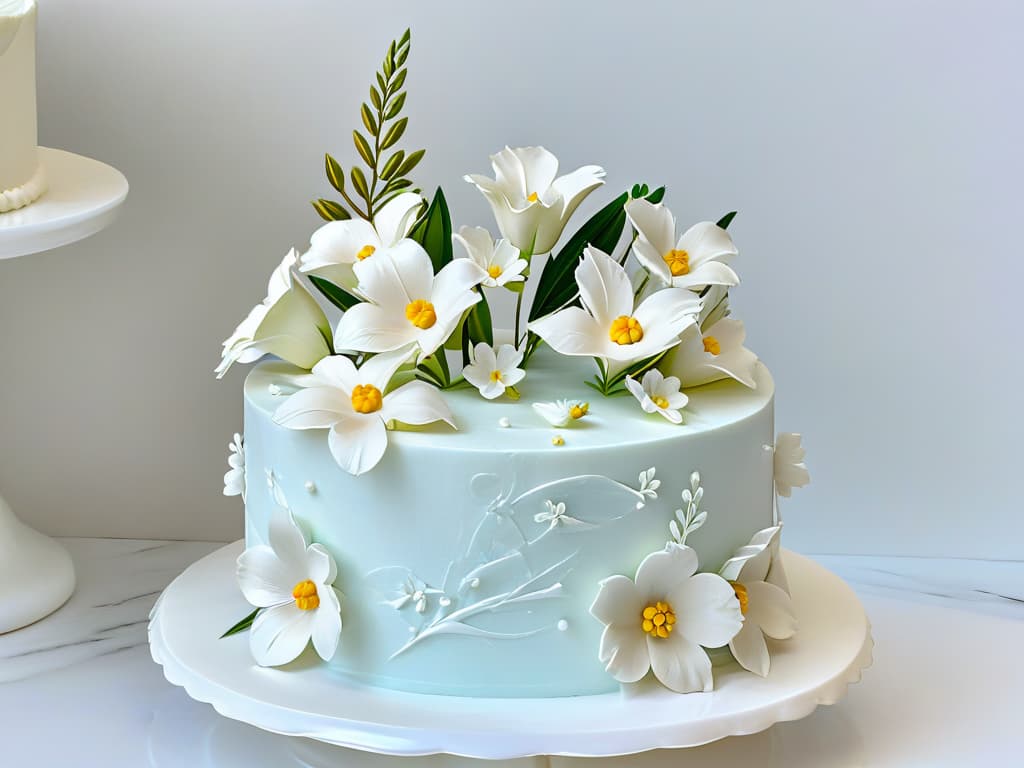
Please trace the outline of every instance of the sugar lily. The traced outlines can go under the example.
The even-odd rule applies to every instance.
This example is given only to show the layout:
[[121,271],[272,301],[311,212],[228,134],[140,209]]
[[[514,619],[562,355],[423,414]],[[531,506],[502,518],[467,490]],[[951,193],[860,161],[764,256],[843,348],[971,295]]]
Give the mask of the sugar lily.
[[563,400],[551,402],[534,402],[532,408],[546,421],[552,426],[560,428],[568,425],[585,417],[589,412],[589,403],[581,400]]
[[540,254],[549,252],[558,240],[568,220],[585,197],[604,182],[605,171],[597,165],[584,166],[557,179],[558,159],[544,147],[506,148],[490,157],[495,179],[476,174],[464,176],[465,180],[475,185],[491,205],[502,235],[524,254]]
[[810,483],[810,476],[804,460],[806,452],[801,443],[801,435],[797,433],[779,433],[774,446],[774,473],[775,489],[779,496],[790,497],[793,487],[802,487]]
[[556,351],[566,355],[593,357],[599,361],[606,378],[610,378],[637,362],[657,356],[677,343],[682,332],[694,325],[702,301],[691,292],[677,288],[667,288],[654,292],[635,307],[633,288],[624,268],[600,250],[588,246],[575,273],[583,308],[570,307],[534,321],[529,327]]
[[470,259],[487,273],[481,284],[486,287],[505,287],[514,288],[512,284],[525,282],[524,271],[528,265],[527,261],[520,257],[520,250],[503,238],[495,243],[487,229],[479,227],[462,227],[452,238],[464,247]]
[[408,234],[424,201],[418,193],[404,193],[396,196],[385,204],[374,216],[372,223],[360,218],[330,222],[317,229],[311,237],[309,250],[301,256],[300,271],[314,273],[348,289],[354,288],[357,284],[352,266],[383,250],[391,248]]
[[396,350],[414,345],[419,350],[421,359],[435,352],[451,335],[465,311],[482,298],[474,289],[487,273],[469,259],[457,259],[447,264],[435,277],[429,254],[413,240],[402,240],[394,247],[361,262],[354,267],[358,283],[358,292],[367,300],[350,308],[343,316],[337,327],[335,345],[337,350],[378,353]]
[[638,400],[642,409],[648,413],[657,413],[676,425],[682,422],[682,415],[679,410],[684,407],[688,401],[687,396],[680,392],[680,382],[678,378],[673,376],[665,378],[658,369],[650,369],[643,376],[642,380],[638,381],[631,377],[626,377],[625,384],[630,393]]
[[358,369],[346,356],[327,357],[313,369],[314,384],[291,395],[274,413],[274,422],[291,429],[329,429],[328,446],[338,465],[353,475],[363,474],[373,468],[382,458],[387,446],[387,429],[393,428],[396,422],[419,425],[442,421],[454,427],[453,416],[437,389],[421,381],[411,381],[389,392],[388,386],[397,371],[410,357],[410,349],[373,356]]
[[756,388],[754,373],[758,359],[754,353],[743,346],[745,331],[743,322],[730,318],[722,318],[703,331],[696,325],[686,329],[679,344],[668,353],[661,363],[662,368],[680,379],[684,388],[697,386],[725,378],[732,378],[750,388]]
[[732,586],[744,618],[743,626],[729,642],[731,653],[744,668],[763,677],[769,673],[770,657],[765,637],[780,640],[791,638],[796,633],[797,623],[790,596],[784,588],[772,583],[769,578],[773,548],[777,554],[780,526],[761,532],[769,535],[755,537],[757,542],[743,547],[723,567],[720,573]]
[[216,369],[217,378],[221,378],[235,362],[252,363],[269,353],[302,368],[309,370],[320,360],[331,353],[331,334],[329,322],[314,298],[291,272],[298,259],[297,252],[292,248],[271,275],[266,298],[256,306],[223,344],[222,360]]
[[697,556],[692,548],[669,543],[664,550],[648,555],[639,566],[634,581],[620,574],[603,580],[590,612],[605,625],[600,644],[599,657],[609,673],[621,683],[637,683],[650,669],[663,685],[679,693],[711,690],[713,686],[712,666],[705,649],[723,646],[740,631],[743,619],[734,590],[724,578],[712,573],[697,573]]
[[740,280],[727,264],[738,252],[727,232],[712,222],[701,222],[691,227],[677,239],[675,217],[663,204],[654,204],[641,198],[632,200],[626,206],[627,216],[639,235],[632,249],[639,262],[663,285],[700,290],[709,285],[735,286]]
[[270,667],[285,664],[297,658],[311,641],[318,655],[325,660],[332,659],[337,649],[342,629],[339,594],[333,585],[337,577],[336,565],[330,554],[319,544],[310,544],[308,537],[287,509],[279,508],[272,514],[269,525],[269,545],[259,545],[248,548],[238,557],[237,574],[238,584],[247,601],[261,610],[253,622],[250,634],[250,649],[257,664]]
[[[518,367],[522,362],[524,354],[509,344],[504,344],[494,348],[481,341],[471,351],[471,362],[463,368],[463,377],[471,384],[476,387],[484,398],[491,400],[498,398],[512,388],[526,376],[525,371]],[[518,397],[514,390],[511,395]]]

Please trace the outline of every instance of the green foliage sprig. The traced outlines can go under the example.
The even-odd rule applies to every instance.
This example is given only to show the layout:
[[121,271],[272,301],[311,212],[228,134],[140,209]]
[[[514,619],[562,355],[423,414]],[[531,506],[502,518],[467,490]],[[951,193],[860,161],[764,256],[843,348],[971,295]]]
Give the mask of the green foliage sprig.
[[325,199],[317,199],[312,204],[322,218],[329,221],[350,219],[352,213],[371,221],[375,213],[391,199],[404,191],[412,191],[413,183],[407,176],[421,161],[426,151],[422,149],[407,153],[401,149],[394,149],[407,130],[408,118],[401,116],[407,93],[403,90],[408,71],[406,64],[411,45],[411,32],[407,29],[400,39],[392,41],[369,90],[370,100],[361,104],[360,113],[364,131],[353,130],[353,144],[366,170],[355,164],[350,168],[347,176],[341,164],[329,154],[324,157],[327,179],[348,205]]

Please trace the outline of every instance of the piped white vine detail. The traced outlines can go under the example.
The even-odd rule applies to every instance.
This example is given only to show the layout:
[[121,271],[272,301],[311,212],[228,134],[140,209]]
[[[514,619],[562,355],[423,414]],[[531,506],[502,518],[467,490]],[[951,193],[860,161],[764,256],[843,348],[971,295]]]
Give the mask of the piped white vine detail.
[[669,522],[669,528],[673,540],[680,545],[685,545],[687,537],[705,524],[708,512],[699,509],[703,494],[703,489],[700,484],[700,473],[695,471],[690,476],[690,488],[683,490],[681,495],[684,507],[675,511],[676,519]]

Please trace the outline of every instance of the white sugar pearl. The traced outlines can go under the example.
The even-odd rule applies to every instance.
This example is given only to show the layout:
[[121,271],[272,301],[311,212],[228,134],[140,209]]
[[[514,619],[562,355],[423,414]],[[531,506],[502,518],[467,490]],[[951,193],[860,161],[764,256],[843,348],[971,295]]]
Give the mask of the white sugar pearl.
[[317,487],[313,481],[306,481],[304,485],[307,492],[314,495],[317,491]]
[[501,417],[498,422],[499,427],[504,428],[509,428],[511,425],[511,420],[507,417]]
[[569,625],[566,619],[562,619],[557,622],[557,629],[561,632],[567,631]]

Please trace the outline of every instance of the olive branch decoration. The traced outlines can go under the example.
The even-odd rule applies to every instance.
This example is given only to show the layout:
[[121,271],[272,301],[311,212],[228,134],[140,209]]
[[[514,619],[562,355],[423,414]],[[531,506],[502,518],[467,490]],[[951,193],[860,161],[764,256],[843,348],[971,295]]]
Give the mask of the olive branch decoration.
[[400,39],[391,41],[381,67],[369,89],[369,103],[362,103],[360,112],[364,133],[358,129],[353,131],[353,143],[367,171],[355,164],[349,169],[347,187],[345,169],[330,153],[325,155],[326,175],[331,185],[343,198],[348,208],[341,203],[325,199],[314,200],[312,204],[320,216],[328,221],[351,219],[352,213],[372,222],[375,212],[397,195],[413,187],[413,182],[406,176],[420,163],[426,151],[422,149],[407,153],[399,148],[385,158],[385,154],[402,139],[408,124],[408,117],[400,117],[407,95],[403,88],[408,72],[406,64],[411,44],[411,32],[407,29]]

